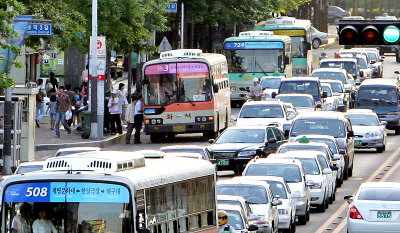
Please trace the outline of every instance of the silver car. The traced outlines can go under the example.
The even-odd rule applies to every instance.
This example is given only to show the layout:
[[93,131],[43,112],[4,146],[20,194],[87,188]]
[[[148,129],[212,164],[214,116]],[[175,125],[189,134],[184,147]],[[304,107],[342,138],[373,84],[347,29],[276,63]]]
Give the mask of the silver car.
[[377,114],[372,111],[368,109],[356,109],[347,111],[347,115],[353,127],[355,138],[355,143],[354,141],[355,148],[376,148],[377,152],[380,153],[384,152],[386,148],[387,139],[386,124],[388,124],[384,121],[380,122]]
[[311,27],[311,31],[312,43],[313,48],[316,49],[320,47],[320,45],[329,43],[328,42],[328,34],[324,32],[320,32],[320,31],[313,27]]

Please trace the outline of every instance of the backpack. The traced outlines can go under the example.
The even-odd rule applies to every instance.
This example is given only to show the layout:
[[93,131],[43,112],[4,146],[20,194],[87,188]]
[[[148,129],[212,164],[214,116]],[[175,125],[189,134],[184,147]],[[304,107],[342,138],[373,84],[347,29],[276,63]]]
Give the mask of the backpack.
[[45,99],[43,98],[47,95],[43,92],[42,88],[39,88],[39,91],[37,95],[36,93],[36,100],[37,102],[41,102]]

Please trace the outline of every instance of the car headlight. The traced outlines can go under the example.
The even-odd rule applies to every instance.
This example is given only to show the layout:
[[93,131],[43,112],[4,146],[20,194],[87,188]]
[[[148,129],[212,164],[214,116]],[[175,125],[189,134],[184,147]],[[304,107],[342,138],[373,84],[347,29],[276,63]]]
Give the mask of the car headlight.
[[387,115],[398,115],[398,113],[396,112],[391,112],[387,113]]
[[321,189],[322,185],[322,184],[320,181],[319,183],[315,183],[315,184],[311,186],[311,189]]
[[257,152],[254,150],[250,151],[245,151],[239,152],[238,156],[240,157],[241,156],[251,156],[256,154]]
[[286,209],[278,209],[278,213],[281,214],[288,214],[288,210]]

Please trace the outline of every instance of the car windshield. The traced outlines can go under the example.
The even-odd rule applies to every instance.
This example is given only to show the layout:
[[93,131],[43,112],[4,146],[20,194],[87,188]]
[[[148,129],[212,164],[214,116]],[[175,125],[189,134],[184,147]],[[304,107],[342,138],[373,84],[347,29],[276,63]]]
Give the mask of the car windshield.
[[349,114],[348,116],[352,125],[355,126],[355,125],[364,126],[379,126],[380,124],[378,117],[373,115],[363,114]]
[[231,210],[226,210],[228,217],[228,225],[233,227],[236,230],[241,231],[239,230],[244,230],[244,224],[243,219],[239,211]]
[[269,180],[267,181],[270,186],[272,192],[274,197],[278,195],[282,198],[286,199],[287,197],[287,193],[284,184],[280,183],[282,182]]
[[373,61],[378,61],[378,57],[377,57],[376,53],[372,52],[368,52],[367,54],[370,60]]
[[356,58],[361,69],[367,69],[368,67],[367,68],[367,63],[365,59],[361,57],[354,57]]
[[318,151],[322,152],[327,153],[326,149],[322,146],[316,145],[312,145],[304,143],[301,143],[297,144],[284,144],[278,148],[277,153],[282,153],[290,151],[308,150],[313,151]]
[[320,170],[316,160],[313,158],[296,158],[300,160],[304,168],[305,173],[308,175],[316,175],[320,174]]
[[327,97],[332,97],[332,91],[330,87],[330,85],[322,85],[321,88],[322,86],[322,91],[327,92]]
[[336,137],[345,137],[346,135],[346,131],[345,126],[343,121],[334,119],[300,119],[295,121],[292,127],[290,136],[296,136],[300,134],[311,134],[328,135]]
[[249,50],[241,49],[239,50],[225,50],[225,54],[227,58],[229,70],[229,73],[249,73],[247,72],[256,73],[273,73],[276,71],[283,72],[282,66],[283,62],[282,58],[284,53],[283,49],[271,49]]
[[19,174],[31,172],[38,171],[43,169],[43,165],[29,165],[27,166],[19,166],[15,172],[15,174]]
[[230,143],[263,143],[265,139],[265,134],[266,130],[262,129],[226,129],[220,136],[216,141],[217,144]]
[[282,107],[281,105],[244,105],[240,113],[239,118],[283,118],[284,116],[283,112]]
[[322,72],[314,72],[311,76],[318,77],[321,79],[326,80],[332,79],[330,80],[337,80],[342,81],[343,84],[347,84],[347,80],[344,74],[340,72],[324,72],[320,71]]
[[338,60],[340,61],[321,61],[320,66],[320,68],[337,68],[335,67],[343,68],[349,73],[353,75],[353,77],[356,77],[357,75],[357,67],[355,62],[347,61],[342,61]]
[[386,188],[381,187],[377,188],[362,188],[358,196],[358,200],[362,200],[381,201],[400,201],[400,189],[398,188]]
[[292,93],[303,94],[309,94],[313,96],[315,99],[315,97],[319,97],[320,93],[319,92],[318,82],[316,81],[284,81],[286,82],[281,82],[281,84],[279,90],[279,94],[288,94]]
[[362,100],[370,101],[379,102],[380,105],[397,105],[398,99],[398,94],[395,88],[390,87],[390,88],[382,86],[366,86],[359,88],[357,99],[359,101],[364,101]]
[[260,85],[261,85],[263,89],[278,89],[280,85],[281,81],[281,78],[265,78],[261,79],[261,81]]
[[279,96],[279,95],[275,98],[285,102],[289,102],[289,103],[293,104],[293,106],[297,108],[300,107],[307,107],[311,108],[314,107],[314,99],[310,97],[306,96],[295,96],[297,95],[289,96],[290,95],[284,96]]
[[343,93],[344,91],[343,92],[343,87],[340,83],[334,82],[329,82],[329,86],[330,85],[333,92],[336,93]]
[[302,182],[302,179],[299,167],[295,165],[289,164],[250,164],[247,169],[244,175],[249,176],[276,176],[283,177],[286,182]]
[[145,94],[144,96],[146,105],[167,105],[178,102],[190,102],[188,103],[210,101],[212,97],[211,89],[211,80],[208,67],[205,63],[163,63],[165,64],[150,65],[145,68]]
[[231,195],[240,196],[244,197],[249,204],[265,204],[269,202],[265,188],[262,186],[257,185],[237,184],[218,184],[217,187],[217,194]]
[[[311,142],[315,142],[324,143],[328,145],[333,154],[338,154],[338,152],[335,142],[330,139],[326,138],[308,138]],[[295,141],[297,142],[301,139],[299,138],[298,137]]]
[[323,169],[328,168],[329,168],[327,159],[326,158],[326,157],[320,154],[317,155],[321,165]]

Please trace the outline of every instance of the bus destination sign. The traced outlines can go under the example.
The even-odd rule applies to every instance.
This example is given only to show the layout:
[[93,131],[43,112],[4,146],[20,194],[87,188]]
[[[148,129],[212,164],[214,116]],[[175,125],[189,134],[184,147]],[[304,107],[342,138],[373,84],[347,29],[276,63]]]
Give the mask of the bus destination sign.
[[245,42],[240,41],[236,42],[228,42],[224,44],[224,49],[232,50],[245,49],[283,49],[283,43],[281,42]]

